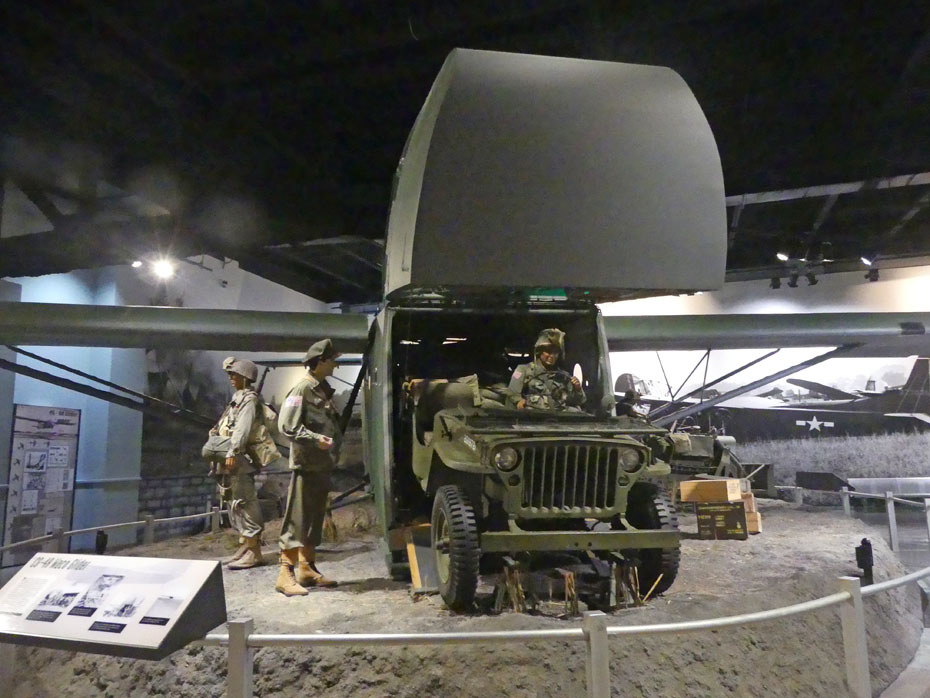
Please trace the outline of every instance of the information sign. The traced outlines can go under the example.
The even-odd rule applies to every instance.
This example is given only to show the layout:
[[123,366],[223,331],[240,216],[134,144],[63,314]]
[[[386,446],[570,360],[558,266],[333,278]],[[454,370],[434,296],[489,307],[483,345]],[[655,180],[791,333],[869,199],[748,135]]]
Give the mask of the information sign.
[[213,561],[38,553],[0,590],[0,641],[147,659],[159,659],[197,639],[226,621],[225,597],[219,563]]
[[[3,535],[4,545],[44,536],[60,528],[67,528],[72,520],[74,484],[81,413],[76,409],[27,405],[15,405],[6,514]],[[22,565],[42,546],[27,546],[2,553],[2,567]]]

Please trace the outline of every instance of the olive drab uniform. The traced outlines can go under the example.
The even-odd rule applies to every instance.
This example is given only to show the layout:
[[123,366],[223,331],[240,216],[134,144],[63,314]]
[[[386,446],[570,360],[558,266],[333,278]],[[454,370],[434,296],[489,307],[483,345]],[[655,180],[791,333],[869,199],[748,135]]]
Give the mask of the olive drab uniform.
[[253,389],[247,387],[236,391],[213,431],[223,439],[213,445],[220,448],[227,447],[225,458],[236,457],[236,467],[227,474],[224,467],[217,471],[217,479],[224,496],[228,494],[230,522],[244,539],[260,535],[263,529],[263,520],[254,483],[254,477],[259,468],[259,462],[251,447],[261,439],[261,428],[264,424],[263,402],[261,396]]
[[562,369],[548,370],[537,360],[531,363],[519,365],[514,371],[508,388],[512,396],[512,402],[526,399],[526,408],[558,410],[579,410],[586,400],[583,390],[575,390],[571,382],[571,375]]
[[[325,380],[319,381],[309,373],[287,393],[278,418],[279,429],[291,442],[289,461],[292,476],[279,544],[284,551],[305,546],[315,547],[321,542],[327,499],[331,484],[331,473],[338,460],[342,437],[340,426],[340,413],[333,402],[333,389]],[[321,438],[333,439],[333,448],[326,450],[318,447]]]
[[521,364],[515,369],[508,387],[511,402],[515,405],[521,400],[525,400],[525,407],[532,409],[565,410],[579,411],[585,400],[585,395],[582,389],[576,389],[572,384],[572,376],[565,371],[558,368],[547,369],[539,359],[542,348],[549,347],[558,352],[560,361],[564,353],[564,332],[555,328],[541,330],[534,346],[534,362],[527,364]]

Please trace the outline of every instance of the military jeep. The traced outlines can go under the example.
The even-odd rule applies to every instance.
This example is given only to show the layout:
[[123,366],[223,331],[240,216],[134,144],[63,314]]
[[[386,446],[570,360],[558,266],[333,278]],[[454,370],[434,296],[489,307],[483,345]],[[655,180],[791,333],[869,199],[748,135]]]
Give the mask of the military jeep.
[[[673,583],[680,558],[676,516],[665,487],[674,446],[667,432],[639,418],[615,416],[607,337],[597,303],[719,287],[723,280],[726,249],[726,208],[719,157],[707,121],[685,82],[671,70],[655,67],[457,49],[448,56],[414,124],[397,169],[386,237],[383,302],[373,324],[364,395],[365,459],[381,523],[386,561],[397,575],[406,570],[408,545],[428,527],[443,600],[454,609],[468,608],[475,596],[479,573],[501,557],[560,555],[584,557],[601,570],[600,558],[619,555],[638,564],[640,588],[661,592]],[[531,361],[536,336],[547,327],[566,332],[562,369],[581,378],[587,400],[580,411],[516,410],[504,397],[515,366]]]
[[[550,302],[557,308],[512,309],[429,312],[421,308],[398,309],[392,313],[393,386],[396,399],[394,461],[411,465],[396,474],[397,505],[405,521],[429,520],[441,594],[448,607],[462,610],[473,602],[482,554],[554,551],[607,553],[622,550],[637,561],[639,585],[658,594],[670,587],[678,571],[679,541],[675,512],[665,486],[671,443],[666,430],[650,426],[646,420],[614,417],[610,374],[599,325],[599,314],[594,304]],[[539,331],[553,325],[567,331],[564,365],[581,376],[588,400],[581,412],[515,408],[506,400],[506,385],[516,365],[532,360],[532,345]]]

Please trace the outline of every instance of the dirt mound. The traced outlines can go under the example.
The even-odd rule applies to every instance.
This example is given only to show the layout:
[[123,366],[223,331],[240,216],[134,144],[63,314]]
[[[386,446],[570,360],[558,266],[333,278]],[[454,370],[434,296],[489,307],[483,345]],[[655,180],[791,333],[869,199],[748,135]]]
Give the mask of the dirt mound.
[[[784,503],[762,501],[764,532],[745,541],[703,541],[688,537],[683,541],[681,572],[673,588],[644,607],[619,610],[610,615],[609,625],[649,624],[718,617],[778,607],[822,596],[834,590],[837,576],[855,574],[854,548],[864,536],[873,541],[876,582],[905,573],[876,530],[836,512],[816,511]],[[579,642],[534,642],[508,645],[260,649],[254,660],[256,696],[342,698],[455,696],[460,697],[557,698],[585,695],[584,646]],[[835,607],[800,616],[721,631],[611,639],[611,668],[615,693],[659,698],[717,698],[721,696],[772,697],[847,695],[838,611]],[[388,580],[375,537],[367,529],[373,520],[369,511],[353,506],[338,513],[339,541],[326,543],[319,562],[324,572],[342,581],[341,587],[290,599],[274,592],[275,524],[266,535],[266,567],[224,574],[229,618],[253,617],[257,632],[435,632],[578,627],[579,620],[559,618],[559,605],[541,614],[453,615],[434,596],[413,601],[405,584]],[[61,698],[177,696],[224,696],[226,653],[216,648],[182,649],[159,663],[17,647],[16,679],[11,698]],[[874,694],[886,687],[912,658],[922,630],[920,601],[914,584],[865,599]],[[233,543],[225,532],[137,547],[119,554],[202,558],[220,557]],[[684,514],[681,527],[686,534],[697,532],[693,515]]]

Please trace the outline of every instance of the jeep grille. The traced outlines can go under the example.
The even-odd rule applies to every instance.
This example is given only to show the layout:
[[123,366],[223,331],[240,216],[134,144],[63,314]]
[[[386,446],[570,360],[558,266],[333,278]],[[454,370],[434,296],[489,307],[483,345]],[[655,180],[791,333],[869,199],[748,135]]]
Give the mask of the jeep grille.
[[521,461],[523,465],[523,484],[522,507],[528,513],[568,513],[589,514],[612,509],[615,505],[618,477],[620,472],[619,447],[601,444],[546,444],[521,448]]

